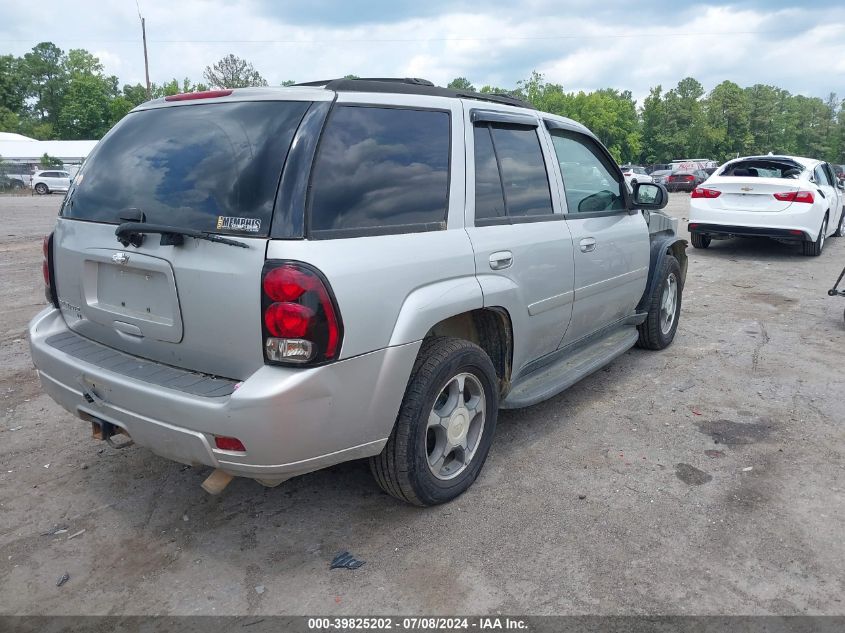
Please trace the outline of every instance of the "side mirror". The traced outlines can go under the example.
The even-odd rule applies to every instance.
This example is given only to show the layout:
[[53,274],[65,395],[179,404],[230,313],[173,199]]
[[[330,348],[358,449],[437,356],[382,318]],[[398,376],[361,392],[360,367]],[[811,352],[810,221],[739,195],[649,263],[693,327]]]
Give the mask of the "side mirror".
[[654,183],[637,183],[633,185],[633,205],[635,209],[639,209],[658,210],[664,208],[668,202],[668,193],[666,189],[662,184]]

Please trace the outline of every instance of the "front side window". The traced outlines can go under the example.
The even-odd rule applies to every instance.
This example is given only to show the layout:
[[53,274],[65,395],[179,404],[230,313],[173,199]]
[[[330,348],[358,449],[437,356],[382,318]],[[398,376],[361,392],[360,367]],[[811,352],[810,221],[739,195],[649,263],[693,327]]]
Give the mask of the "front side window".
[[450,125],[448,112],[365,106],[338,106],[331,114],[323,134],[312,174],[310,205],[310,229],[318,238],[321,231],[344,232],[350,235],[374,232],[396,233],[409,231],[445,229],[448,203]]
[[568,213],[585,213],[624,210],[625,206],[621,183],[617,180],[618,176],[611,167],[608,160],[600,151],[593,141],[581,134],[562,130],[551,130],[554,148],[559,162],[567,200]]

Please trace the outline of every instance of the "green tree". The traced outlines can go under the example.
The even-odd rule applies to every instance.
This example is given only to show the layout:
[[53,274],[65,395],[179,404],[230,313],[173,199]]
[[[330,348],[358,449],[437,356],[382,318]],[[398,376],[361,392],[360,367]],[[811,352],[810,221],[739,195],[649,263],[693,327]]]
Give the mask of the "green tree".
[[472,83],[468,79],[464,77],[457,77],[452,80],[447,84],[447,88],[460,91],[468,91],[475,92],[476,90]]
[[706,133],[708,144],[702,151],[706,156],[722,161],[747,153],[752,146],[754,140],[750,130],[750,113],[747,93],[738,85],[729,81],[724,81],[715,87],[709,94],[705,104],[707,122]]
[[62,103],[67,78],[64,66],[64,52],[51,42],[42,42],[33,47],[32,51],[24,55],[22,66],[23,78],[27,85],[27,97],[31,97],[34,101],[32,108],[40,120],[55,124],[58,118]]
[[52,157],[45,152],[40,160],[40,166],[44,169],[48,169],[52,168],[63,167],[63,162],[57,158]]
[[203,76],[210,86],[217,88],[236,88],[256,86],[266,86],[267,82],[254,67],[251,63],[232,54],[231,53],[214,64],[206,67]]
[[75,49],[69,51],[62,64],[67,80],[63,93],[62,106],[56,122],[56,132],[63,139],[99,139],[105,134],[114,122],[115,110],[121,106],[112,102],[119,96],[117,77],[105,75],[103,66],[98,59],[83,49]]
[[27,95],[25,77],[22,66],[22,60],[12,55],[1,55],[0,60],[0,110],[5,110],[14,113],[20,113],[24,108]]
[[283,87],[287,87],[295,85],[297,82],[294,80],[286,80],[281,83],[282,88]]

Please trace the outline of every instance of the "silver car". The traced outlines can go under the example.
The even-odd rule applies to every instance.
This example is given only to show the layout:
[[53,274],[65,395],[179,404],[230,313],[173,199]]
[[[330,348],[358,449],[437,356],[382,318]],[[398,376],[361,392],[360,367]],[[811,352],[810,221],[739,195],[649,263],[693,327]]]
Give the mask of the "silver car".
[[348,460],[368,458],[377,482],[390,495],[417,505],[441,504],[464,492],[478,476],[492,443],[499,408],[527,407],[555,395],[636,345],[657,350],[670,345],[677,329],[686,266],[685,243],[675,235],[673,221],[658,211],[668,198],[662,186],[640,183],[630,192],[614,159],[586,127],[510,98],[451,91],[420,80],[341,80],[285,88],[225,90],[172,96],[140,105],[105,135],[74,180],[52,234],[46,238],[44,273],[49,304],[28,327],[32,355],[45,391],[70,412],[91,423],[95,437],[115,443],[131,441],[169,459],[213,468],[205,489],[218,493],[233,476],[249,477],[271,487],[291,477]]

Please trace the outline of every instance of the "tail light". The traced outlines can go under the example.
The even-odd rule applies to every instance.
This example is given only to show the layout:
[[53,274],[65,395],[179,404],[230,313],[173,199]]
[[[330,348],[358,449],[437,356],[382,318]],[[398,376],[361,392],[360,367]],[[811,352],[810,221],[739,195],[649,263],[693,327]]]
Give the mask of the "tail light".
[[318,363],[336,359],[339,354],[342,335],[342,325],[339,312],[327,281],[317,269],[301,262],[270,260],[265,263],[262,278],[262,325],[265,360],[270,363],[289,364]]
[[694,181],[695,177],[691,175],[686,175],[682,177],[684,178],[683,179],[688,182]]
[[702,198],[711,199],[719,197],[721,195],[721,191],[706,188],[698,187],[693,190],[691,194],[691,198]]
[[793,191],[791,192],[775,193],[773,194],[776,199],[780,201],[804,203],[814,203],[814,196],[812,192],[808,191]]
[[241,452],[247,452],[242,442],[238,438],[226,436],[215,436],[215,444],[218,449],[223,450]]
[[45,286],[45,297],[55,308],[59,307],[56,289],[53,281],[54,275],[54,267],[52,254],[53,238],[53,232],[43,237],[42,248],[43,257],[42,262],[42,273]]

